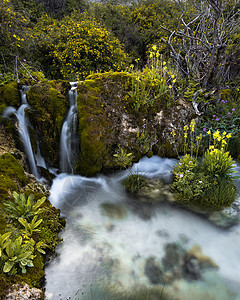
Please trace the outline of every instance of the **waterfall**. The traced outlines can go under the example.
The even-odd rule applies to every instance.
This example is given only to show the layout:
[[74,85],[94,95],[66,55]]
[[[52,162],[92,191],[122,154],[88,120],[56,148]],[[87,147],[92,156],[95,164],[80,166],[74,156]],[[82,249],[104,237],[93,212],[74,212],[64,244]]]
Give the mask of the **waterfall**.
[[73,173],[74,156],[77,150],[78,145],[77,130],[77,102],[77,82],[70,82],[71,88],[68,95],[69,99],[70,108],[66,119],[63,124],[61,133],[60,148],[60,171],[63,173]]
[[26,93],[29,89],[31,87],[27,86],[23,86],[20,92],[21,92],[21,99],[22,103],[20,107],[19,107],[17,111],[14,107],[8,107],[4,110],[3,115],[3,117],[8,117],[12,114],[16,115],[17,121],[17,127],[19,134],[21,140],[24,146],[25,151],[29,165],[30,171],[37,179],[40,179],[40,176],[38,172],[37,167],[34,156],[30,139],[28,127],[31,126],[28,120],[25,115],[25,109],[30,107],[29,106],[27,100]]

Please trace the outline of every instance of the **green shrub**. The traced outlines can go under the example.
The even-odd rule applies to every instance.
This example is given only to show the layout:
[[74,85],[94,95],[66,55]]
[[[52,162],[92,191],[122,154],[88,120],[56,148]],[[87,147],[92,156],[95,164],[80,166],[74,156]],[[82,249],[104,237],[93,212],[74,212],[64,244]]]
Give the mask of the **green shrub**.
[[[177,200],[182,203],[199,207],[206,209],[220,209],[230,205],[235,199],[237,194],[237,190],[233,181],[234,177],[232,176],[234,172],[233,168],[234,162],[228,151],[226,151],[227,145],[225,138],[230,138],[231,134],[227,135],[225,131],[222,136],[218,130],[211,135],[210,131],[208,132],[209,136],[209,149],[204,154],[202,161],[198,161],[192,154],[187,154],[182,157],[177,165],[172,170],[174,181],[171,188],[175,195]],[[192,137],[190,150],[194,148],[195,146],[193,142],[194,133],[194,128],[192,124]],[[197,148],[199,145],[199,140],[196,138]],[[186,137],[186,129],[185,131],[185,139]],[[212,144],[211,142],[211,138],[213,138]]]
[[26,273],[26,267],[33,267],[33,261],[34,257],[30,242],[23,241],[22,237],[20,236],[14,239],[15,240],[9,239],[9,233],[4,234],[6,235],[0,236],[0,239],[7,235],[8,235],[8,241],[4,244],[2,249],[0,258],[1,260],[1,265],[3,266],[2,271],[10,275],[16,274],[18,272],[18,268],[21,268],[22,273]]
[[23,218],[30,222],[35,217],[33,216],[39,215],[42,211],[43,210],[39,207],[45,202],[46,198],[45,196],[40,199],[36,202],[34,200],[34,195],[30,194],[27,199],[24,193],[18,194],[17,192],[13,192],[14,202],[10,201],[6,202],[4,202],[5,208],[3,209],[7,212],[9,217],[15,219]]

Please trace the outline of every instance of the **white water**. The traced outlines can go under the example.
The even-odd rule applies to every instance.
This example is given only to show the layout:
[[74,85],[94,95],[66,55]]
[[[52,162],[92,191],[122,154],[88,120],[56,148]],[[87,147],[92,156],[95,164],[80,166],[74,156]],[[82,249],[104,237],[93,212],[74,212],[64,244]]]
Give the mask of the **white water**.
[[[121,172],[111,177],[103,176],[91,179],[80,176],[61,174],[53,182],[50,199],[53,205],[60,208],[67,221],[66,227],[62,234],[63,242],[57,250],[58,255],[46,269],[46,294],[48,299],[72,298],[77,293],[76,299],[94,300],[119,299],[109,296],[111,291],[115,293],[135,290],[140,286],[149,289],[153,287],[144,273],[144,266],[147,258],[154,257],[160,261],[164,254],[164,247],[167,243],[176,242],[188,249],[195,244],[200,245],[204,254],[212,258],[219,267],[217,271],[210,271],[204,275],[202,280],[191,282],[180,280],[164,288],[173,296],[169,299],[182,299],[186,300],[205,299],[219,300],[240,299],[240,260],[239,256],[240,242],[240,225],[227,230],[218,228],[203,218],[195,214],[168,204],[142,205],[134,199],[130,199],[121,186],[120,182],[127,172]],[[150,177],[164,177],[165,181],[169,179],[172,167],[177,161],[156,157],[144,158],[139,163],[134,165],[133,169]],[[124,218],[120,218],[116,215],[111,217],[103,208],[104,203],[119,205]],[[133,300],[125,295],[122,299]],[[89,292],[94,292],[94,298]]]
[[28,86],[23,86],[21,90],[21,98],[22,104],[17,111],[14,107],[8,107],[4,110],[3,115],[4,117],[8,117],[12,114],[15,114],[17,121],[18,122],[17,127],[21,141],[22,141],[28,161],[29,165],[30,171],[37,179],[40,179],[40,176],[37,170],[35,159],[33,152],[29,134],[28,127],[31,125],[25,115],[25,108],[29,109],[29,106],[27,100],[26,93],[30,87]]
[[62,173],[73,173],[73,169],[75,145],[76,136],[77,128],[76,129],[77,123],[77,106],[76,102],[77,96],[77,82],[71,82],[71,88],[69,92],[69,100],[70,108],[66,119],[63,124],[61,133],[60,146],[60,169]]

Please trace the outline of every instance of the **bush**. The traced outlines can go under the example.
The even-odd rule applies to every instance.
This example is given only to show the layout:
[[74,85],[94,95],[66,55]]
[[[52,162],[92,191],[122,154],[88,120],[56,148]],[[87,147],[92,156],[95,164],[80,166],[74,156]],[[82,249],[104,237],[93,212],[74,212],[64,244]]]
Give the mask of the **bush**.
[[[228,206],[236,199],[237,191],[233,181],[234,177],[231,175],[234,173],[233,166],[234,162],[228,151],[226,151],[227,145],[225,138],[230,138],[230,134],[226,135],[226,133],[220,134],[218,130],[213,135],[213,146],[209,141],[209,149],[204,154],[202,161],[198,161],[197,157],[193,157],[193,154],[187,154],[182,157],[177,165],[172,170],[174,181],[171,187],[178,201],[182,203],[199,207],[206,209],[220,209]],[[211,132],[209,132],[210,140],[211,142]]]
[[111,70],[118,71],[124,68],[127,61],[127,55],[125,54],[119,41],[97,21],[91,18],[85,13],[65,18],[59,22],[46,16],[42,17],[34,29],[28,33],[32,38],[33,47],[35,48],[35,55],[40,57],[43,68],[47,71],[50,76],[63,79],[74,80],[85,77],[92,72],[101,71],[107,71]]

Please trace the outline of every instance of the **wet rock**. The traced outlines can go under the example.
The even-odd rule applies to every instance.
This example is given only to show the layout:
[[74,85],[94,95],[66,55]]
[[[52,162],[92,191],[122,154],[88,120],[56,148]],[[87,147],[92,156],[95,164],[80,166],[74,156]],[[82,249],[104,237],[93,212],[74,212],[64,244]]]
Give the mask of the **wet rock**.
[[32,300],[36,300],[45,299],[45,298],[42,291],[39,289],[28,286],[30,285],[24,284],[26,285],[22,285],[16,284],[18,285],[13,285],[10,289],[7,295],[5,296],[4,300],[27,300],[31,299]]
[[166,245],[165,250],[165,255],[162,260],[164,268],[164,270],[172,270],[178,268],[178,267],[183,265],[183,261],[184,251],[183,247],[179,244],[175,243],[170,243]]
[[214,261],[208,256],[202,253],[202,250],[200,246],[199,245],[195,245],[187,252],[186,256],[188,257],[192,257],[198,260],[198,261],[202,268],[218,268],[218,267]]
[[144,272],[147,277],[148,277],[149,281],[153,284],[159,284],[164,282],[163,274],[164,276],[164,274],[162,270],[159,261],[158,263],[154,257],[151,257],[147,259],[145,266]]
[[205,269],[210,268],[218,268],[218,267],[213,260],[209,257],[203,254],[200,246],[198,245],[194,245],[186,254],[184,258],[184,263],[183,267],[184,277],[187,279],[194,280],[198,280],[201,278],[201,274]]
[[102,213],[112,219],[119,219],[117,220],[123,219],[125,218],[127,214],[127,210],[126,209],[123,205],[110,203],[104,203],[102,204],[101,205]]
[[159,179],[149,179],[145,182],[147,183],[137,191],[136,194],[137,199],[142,202],[150,202],[150,203],[167,201],[168,199],[166,191],[167,191],[167,186],[163,184],[163,182]]
[[233,202],[231,206],[220,211],[216,211],[210,214],[208,218],[212,222],[216,225],[221,227],[226,228],[233,226],[240,223],[240,198],[239,198]]

